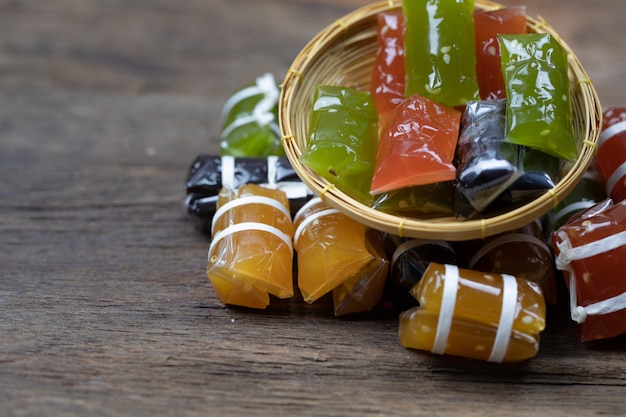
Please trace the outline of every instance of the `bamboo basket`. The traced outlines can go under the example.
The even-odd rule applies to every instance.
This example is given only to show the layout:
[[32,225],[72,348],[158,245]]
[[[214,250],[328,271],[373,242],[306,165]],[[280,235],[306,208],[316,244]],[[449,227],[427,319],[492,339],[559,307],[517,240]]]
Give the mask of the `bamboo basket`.
[[[568,46],[544,19],[527,17],[528,32],[549,33],[557,39],[568,53],[569,69],[575,134],[581,151],[577,162],[564,164],[556,186],[535,200],[508,212],[490,217],[471,220],[459,220],[453,217],[423,218],[401,217],[376,210],[358,202],[301,164],[299,158],[306,146],[309,116],[314,88],[319,84],[345,86],[368,91],[371,72],[377,49],[377,13],[401,7],[400,0],[389,0],[375,3],[358,9],[329,25],[310,41],[296,58],[287,73],[282,86],[279,107],[279,114],[283,145],[287,155],[297,174],[308,187],[332,206],[352,218],[372,228],[401,236],[458,241],[482,238],[521,227],[544,215],[558,204],[575,186],[587,170],[593,160],[601,126],[602,111],[597,94],[579,60]],[[476,0],[474,7],[487,10],[497,9],[504,6],[485,0]]]

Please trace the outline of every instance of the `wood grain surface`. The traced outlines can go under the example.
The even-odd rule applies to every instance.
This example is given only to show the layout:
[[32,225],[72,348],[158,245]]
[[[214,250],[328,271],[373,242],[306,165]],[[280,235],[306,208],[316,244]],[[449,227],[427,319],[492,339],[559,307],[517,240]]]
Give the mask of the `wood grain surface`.
[[[218,119],[222,104],[234,90],[267,71],[281,78],[298,52],[318,31],[351,10],[366,4],[367,0],[58,0],[52,1],[0,0],[0,416],[449,416],[560,416],[623,415],[626,404],[626,338],[584,344],[577,341],[562,290],[560,302],[550,310],[538,357],[520,364],[496,365],[408,350],[399,345],[396,313],[381,309],[358,317],[334,318],[327,299],[309,306],[298,299],[274,301],[265,312],[223,307],[204,275],[209,238],[194,230],[182,211],[184,173],[196,154],[217,152]],[[527,0],[527,13],[544,17],[572,47],[588,71],[604,106],[626,105],[624,0]]]

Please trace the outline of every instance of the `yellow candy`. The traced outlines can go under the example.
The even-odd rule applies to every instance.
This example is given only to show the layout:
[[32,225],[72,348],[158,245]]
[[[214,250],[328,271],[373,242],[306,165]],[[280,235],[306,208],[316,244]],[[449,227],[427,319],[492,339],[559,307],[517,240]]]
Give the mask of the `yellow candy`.
[[207,274],[217,293],[223,303],[256,308],[265,308],[269,303],[269,293],[283,299],[293,296],[292,266],[293,262],[292,225],[288,199],[283,191],[266,188],[252,184],[247,184],[239,189],[236,195],[228,190],[222,190],[218,198],[217,210],[214,216],[212,231],[213,239],[209,248]]
[[[456,319],[452,322],[448,339],[442,354],[452,355],[488,361],[496,334],[496,327]],[[401,314],[401,333],[400,341],[403,346],[416,349],[431,351],[433,347],[438,323],[439,315],[435,312],[415,307]],[[513,331],[504,359],[493,362],[509,362],[520,361],[535,356],[539,347],[539,342],[537,337]]]
[[351,219],[317,198],[315,198],[300,209],[294,218],[294,247],[297,253],[298,279],[298,285],[306,303],[311,303],[332,290],[363,269],[373,258],[365,245],[365,226]]
[[535,356],[539,347],[539,334],[545,327],[545,301],[540,288],[537,284],[505,274],[486,273],[459,268],[455,266],[430,263],[420,282],[411,291],[421,304],[401,314],[399,333],[401,344],[406,347],[425,350],[440,354],[448,354],[495,362],[511,362],[524,360]]
[[383,293],[390,266],[390,262],[385,252],[380,233],[373,230],[366,231],[366,248],[374,257],[361,271],[349,278],[333,290],[334,311],[336,316],[368,311],[375,307],[380,301]]

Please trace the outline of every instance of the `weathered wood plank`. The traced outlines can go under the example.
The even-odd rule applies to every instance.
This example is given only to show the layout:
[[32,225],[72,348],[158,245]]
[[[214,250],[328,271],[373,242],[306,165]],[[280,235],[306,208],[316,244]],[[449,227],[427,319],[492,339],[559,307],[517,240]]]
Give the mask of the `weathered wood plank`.
[[[122,415],[322,415],[326,416],[423,415],[551,415],[619,415],[626,405],[624,337],[592,344],[577,343],[564,302],[551,309],[539,356],[524,364],[493,365],[411,351],[398,345],[396,313],[382,310],[353,319],[333,318],[327,299],[308,307],[299,300],[274,300],[267,312],[223,307],[204,276],[208,238],[196,232],[185,219],[181,208],[185,170],[197,153],[215,151],[220,106],[231,91],[264,71],[283,73],[301,46],[323,26],[366,1],[269,1],[75,1],[36,2],[0,0],[0,414],[9,416]],[[625,11],[622,0],[578,1],[526,2],[530,13],[544,15],[580,53],[604,101],[619,104],[626,88],[619,80],[624,57],[613,52],[626,30],[615,14],[601,9],[599,3]]]
[[[153,97],[91,97],[82,93],[30,98],[30,116],[39,138],[52,129],[77,151],[65,156],[51,144],[26,149],[33,168],[12,179],[9,191],[20,198],[2,199],[2,236],[2,341],[0,345],[0,389],[9,407],[79,413],[90,408],[107,410],[110,415],[151,412],[173,403],[172,416],[187,405],[194,416],[205,403],[240,416],[252,409],[268,411],[278,406],[287,413],[318,414],[360,415],[430,413],[430,406],[444,414],[466,404],[481,413],[487,407],[508,416],[538,408],[559,415],[578,410],[613,412],[623,405],[623,396],[601,394],[625,390],[623,337],[595,345],[578,344],[564,308],[553,309],[539,356],[525,364],[498,366],[408,351],[398,344],[396,315],[382,310],[359,319],[338,319],[332,316],[328,304],[307,306],[297,301],[275,301],[267,312],[222,308],[203,275],[208,238],[195,232],[182,216],[180,178],[188,158],[175,152],[161,152],[149,157],[143,149],[167,124],[191,131],[203,102]],[[66,116],[52,126],[38,123],[53,108],[62,115],[75,106],[103,118],[84,125],[99,127],[113,142],[123,140],[135,144],[126,152],[109,154],[98,146],[90,147],[80,123]],[[139,109],[127,123],[145,128],[133,130],[120,120],[132,109]],[[519,391],[533,403],[516,403]],[[567,404],[554,404],[555,398],[567,398]],[[106,126],[122,133],[108,135]],[[1,163],[2,175],[12,173]],[[26,138],[26,127],[15,127]]]

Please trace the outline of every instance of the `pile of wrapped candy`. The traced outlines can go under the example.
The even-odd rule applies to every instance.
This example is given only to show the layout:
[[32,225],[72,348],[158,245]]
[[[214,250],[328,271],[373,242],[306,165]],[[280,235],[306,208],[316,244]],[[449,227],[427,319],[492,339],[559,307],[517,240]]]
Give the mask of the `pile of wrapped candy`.
[[[291,298],[296,285],[306,304],[332,293],[335,316],[367,312],[384,302],[399,311],[399,340],[404,347],[495,362],[521,361],[536,356],[545,325],[546,305],[557,302],[557,279],[565,280],[572,316],[582,341],[610,338],[626,332],[626,189],[626,108],[606,108],[596,157],[588,172],[566,198],[548,214],[521,228],[478,240],[455,242],[407,238],[370,229],[313,195],[299,179],[282,151],[277,112],[279,87],[269,73],[234,93],[223,106],[219,155],[198,155],[187,172],[185,209],[194,226],[212,237],[208,253],[207,275],[222,303],[260,309],[268,307],[272,297]],[[550,34],[527,33],[524,7],[509,7],[491,11],[474,9],[473,0],[402,3],[402,8],[378,14],[378,50],[368,91],[329,85],[317,86],[309,114],[309,139],[300,159],[301,163],[357,200],[379,210],[413,216],[451,215],[464,219],[501,212],[526,203],[555,186],[562,165],[579,157],[574,136],[566,53]]]

